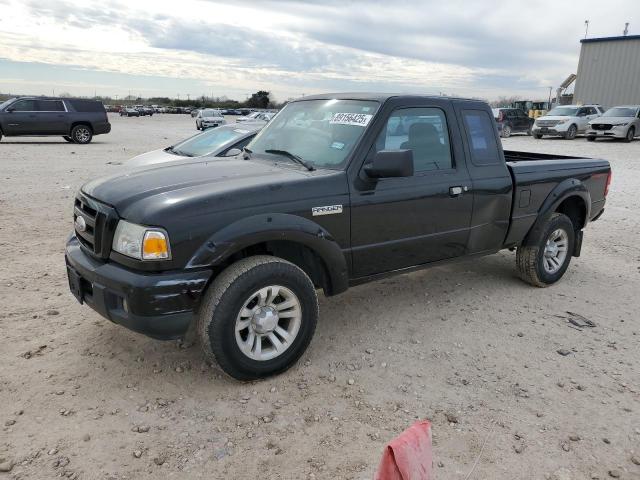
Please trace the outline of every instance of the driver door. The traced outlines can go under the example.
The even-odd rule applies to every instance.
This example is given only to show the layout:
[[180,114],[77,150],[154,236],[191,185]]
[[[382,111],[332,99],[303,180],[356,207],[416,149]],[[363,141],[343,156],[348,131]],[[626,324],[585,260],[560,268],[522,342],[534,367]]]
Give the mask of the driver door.
[[445,100],[432,99],[427,104],[423,98],[414,105],[408,106],[404,103],[391,111],[365,159],[364,166],[379,150],[413,150],[414,176],[369,180],[361,169],[351,194],[352,256],[354,277],[362,277],[464,255],[467,248],[473,203],[470,178],[467,169],[451,104]]
[[5,135],[33,135],[37,133],[37,125],[38,121],[36,101],[31,99],[17,100],[5,110],[6,119]]

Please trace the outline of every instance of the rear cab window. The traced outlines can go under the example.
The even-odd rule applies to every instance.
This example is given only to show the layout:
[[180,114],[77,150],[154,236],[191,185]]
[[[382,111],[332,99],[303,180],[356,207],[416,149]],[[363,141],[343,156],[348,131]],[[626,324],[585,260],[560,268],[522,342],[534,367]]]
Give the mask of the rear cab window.
[[495,165],[500,163],[500,157],[496,137],[494,131],[495,127],[491,118],[487,112],[483,110],[462,109],[462,115],[472,162],[475,166]]

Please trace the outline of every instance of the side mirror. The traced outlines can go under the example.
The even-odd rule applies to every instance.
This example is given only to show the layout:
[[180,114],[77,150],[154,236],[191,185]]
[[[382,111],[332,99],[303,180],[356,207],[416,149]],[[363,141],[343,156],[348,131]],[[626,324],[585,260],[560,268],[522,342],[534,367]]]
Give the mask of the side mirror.
[[374,178],[401,177],[411,177],[414,173],[413,151],[409,148],[404,150],[384,150],[377,152],[372,162],[365,166],[364,170],[367,176]]
[[227,157],[233,157],[241,154],[242,152],[243,151],[237,148],[232,148],[226,152],[224,156]]
[[6,112],[11,113],[15,111],[15,108],[13,107],[8,107],[6,110]]

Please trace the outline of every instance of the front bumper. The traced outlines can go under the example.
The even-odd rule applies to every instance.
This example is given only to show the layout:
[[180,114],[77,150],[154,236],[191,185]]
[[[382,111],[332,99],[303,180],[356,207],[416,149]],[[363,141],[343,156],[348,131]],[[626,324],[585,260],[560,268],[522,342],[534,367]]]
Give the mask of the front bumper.
[[569,124],[565,125],[557,125],[553,127],[543,127],[535,125],[532,128],[532,134],[553,135],[566,135],[569,125]]
[[213,272],[208,270],[150,273],[139,273],[112,262],[105,262],[95,259],[84,251],[76,237],[72,235],[67,242],[65,256],[70,289],[79,301],[88,305],[102,316],[119,325],[154,338],[163,339],[173,339],[184,335],[193,319],[203,293]]
[[627,126],[617,126],[610,129],[604,130],[597,130],[590,128],[587,129],[586,134],[587,136],[603,138],[625,138],[627,133]]

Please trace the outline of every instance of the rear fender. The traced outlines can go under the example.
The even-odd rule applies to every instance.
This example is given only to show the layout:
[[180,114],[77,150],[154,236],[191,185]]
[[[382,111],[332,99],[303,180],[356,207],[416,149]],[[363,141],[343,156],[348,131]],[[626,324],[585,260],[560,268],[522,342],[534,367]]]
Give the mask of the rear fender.
[[323,261],[331,283],[330,295],[340,293],[348,289],[348,276],[347,261],[341,248],[329,232],[319,225],[308,219],[290,214],[262,214],[241,219],[225,227],[214,234],[199,248],[187,264],[187,268],[214,267],[222,264],[234,254],[248,247],[270,241],[288,241],[301,244],[307,247],[317,254]]
[[[552,190],[543,203],[539,210],[537,219],[523,241],[523,246],[531,246],[538,243],[548,221],[551,216],[565,200],[571,197],[578,197],[583,201],[585,209],[585,219],[590,218],[590,210],[591,204],[590,193],[584,184],[579,180],[571,178],[561,182]],[[585,225],[576,225],[576,231],[580,231]]]

